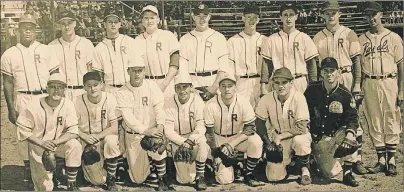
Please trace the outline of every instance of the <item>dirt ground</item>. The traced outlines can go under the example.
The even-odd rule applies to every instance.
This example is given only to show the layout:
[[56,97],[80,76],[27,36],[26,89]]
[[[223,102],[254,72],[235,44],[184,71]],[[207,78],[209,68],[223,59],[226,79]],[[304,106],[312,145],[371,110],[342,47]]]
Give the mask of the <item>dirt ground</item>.
[[[383,174],[355,176],[360,183],[360,186],[355,188],[346,186],[341,183],[342,178],[342,174],[331,180],[331,184],[317,177],[313,177],[313,183],[308,186],[301,186],[296,181],[297,177],[293,176],[289,177],[288,182],[280,184],[274,184],[268,183],[264,186],[258,187],[249,187],[240,182],[222,186],[212,186],[208,187],[208,191],[294,191],[377,191],[403,191],[403,158],[402,151],[403,147],[401,144],[398,148],[397,159],[398,170],[399,174],[395,177],[388,177]],[[7,114],[7,109],[3,95],[1,94],[1,152],[1,183],[0,190],[13,190],[24,191],[29,190],[23,181],[23,162],[19,159],[16,146],[16,129],[8,120]],[[372,147],[368,136],[365,131],[363,155],[365,165],[369,167],[374,165],[376,163],[377,159],[374,147]],[[120,189],[124,191],[140,190],[145,191],[152,191],[153,188],[145,186],[127,185],[119,185]],[[194,187],[175,185],[175,190],[186,191],[195,191]],[[79,188],[86,191],[98,191],[103,189],[99,187],[84,186]]]

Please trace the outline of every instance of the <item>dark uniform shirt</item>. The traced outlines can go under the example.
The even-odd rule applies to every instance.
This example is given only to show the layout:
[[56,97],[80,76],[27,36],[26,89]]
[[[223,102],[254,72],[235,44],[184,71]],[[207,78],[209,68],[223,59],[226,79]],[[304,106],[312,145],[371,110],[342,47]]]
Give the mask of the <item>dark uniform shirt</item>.
[[308,87],[304,94],[306,98],[309,110],[310,116],[310,131],[313,137],[314,142],[321,139],[323,135],[333,137],[338,129],[344,126],[346,130],[351,132],[355,134],[358,127],[358,120],[357,111],[351,103],[352,99],[352,96],[348,89],[341,84],[337,84],[337,86],[328,93],[322,81],[314,83]]

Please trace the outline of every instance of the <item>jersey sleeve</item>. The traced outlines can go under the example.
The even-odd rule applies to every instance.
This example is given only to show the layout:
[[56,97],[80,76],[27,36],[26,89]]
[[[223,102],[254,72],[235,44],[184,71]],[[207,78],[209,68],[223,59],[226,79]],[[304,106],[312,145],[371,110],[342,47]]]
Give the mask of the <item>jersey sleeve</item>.
[[153,105],[155,112],[156,116],[156,120],[157,124],[159,124],[164,125],[165,121],[164,102],[164,95],[163,93],[156,83],[149,81],[150,88],[152,92],[151,96],[152,98]]
[[267,37],[269,38],[263,39],[262,45],[261,52],[262,57],[269,60],[272,60],[271,49],[271,41],[272,37]]
[[242,104],[243,116],[243,124],[247,124],[255,121],[256,118],[254,110],[252,106],[249,102],[248,100],[243,100]]
[[69,101],[65,100],[66,104],[67,114],[66,112],[65,125],[66,132],[73,134],[78,134],[78,121],[75,106],[74,108],[74,104]]
[[86,65],[88,66],[92,66],[93,55],[95,50],[94,45],[90,42],[92,41],[86,41]]
[[102,58],[100,51],[100,47],[97,46],[94,50],[93,54],[92,63],[92,69],[96,71],[103,72],[104,72],[104,68]]
[[32,133],[35,126],[35,122],[33,113],[31,112],[30,107],[27,107],[20,113],[17,119],[16,126],[17,124],[17,136],[19,141],[23,141],[32,136],[34,134]]
[[[138,133],[142,134],[146,129],[146,128],[141,121],[137,120],[135,115],[133,112],[133,107],[132,103],[134,102],[131,94],[124,90],[120,89],[115,93],[117,103],[116,112],[118,116],[118,117],[122,117],[124,124],[125,125],[130,129],[135,131]],[[125,129],[128,129],[125,127],[124,125]]]
[[180,49],[180,42],[179,44],[178,40],[172,32],[168,31],[167,32],[168,35],[163,38],[168,38],[169,48],[169,55],[171,55],[177,51],[181,50]]
[[[167,101],[165,102],[165,106],[164,108],[166,117],[165,120],[164,133],[168,139],[178,145],[182,145],[185,141],[187,139],[183,137],[176,132],[175,131],[175,117],[174,112],[175,114],[175,109],[172,107],[171,102]],[[174,100],[172,99],[174,98],[170,97],[171,100]]]
[[[295,113],[295,116],[296,122],[303,121],[308,121],[310,117],[307,103],[306,99],[303,94],[302,96],[301,94],[297,95],[297,99],[296,104],[294,109]],[[299,93],[295,93],[297,94]]]
[[110,123],[117,121],[119,118],[118,114],[116,112],[117,102],[115,97],[111,94],[107,94],[108,104],[108,118]]
[[188,68],[189,62],[189,58],[190,58],[187,51],[188,49],[186,39],[186,35],[182,37],[181,38],[179,43],[180,45],[179,56],[180,54],[179,63],[179,68],[178,72],[179,74],[184,73],[188,73],[189,71],[189,66]]
[[196,134],[205,135],[206,131],[206,128],[204,122],[204,110],[205,104],[202,100],[198,95],[194,94],[195,100],[195,117],[196,122],[195,129],[193,133],[194,134]]
[[6,51],[1,57],[1,73],[5,74],[9,76],[13,76],[12,64],[10,59],[12,59],[9,56],[9,51]]
[[218,38],[218,51],[219,51],[218,55],[219,67],[218,71],[228,72],[229,71],[228,56],[228,51],[226,38],[221,34]]
[[318,56],[318,51],[316,46],[313,41],[308,35],[304,35],[305,52],[305,61],[307,61],[317,56]]
[[231,38],[227,41],[227,45],[229,54],[228,58],[229,60],[229,70],[230,72],[234,72],[235,75],[236,73],[235,58],[235,54],[234,47],[233,38]]
[[47,64],[47,65],[49,72],[50,73],[58,69],[59,69],[59,62],[57,58],[57,56],[55,52],[51,47],[52,46],[47,46],[48,50],[49,50],[50,58]]
[[[213,112],[213,108],[214,106],[212,102],[211,101],[213,100],[210,100],[210,103],[208,100],[208,104],[207,102],[206,106],[203,111],[204,122],[206,127],[214,127],[214,123],[215,123],[214,119],[214,115],[215,113]],[[215,97],[211,99],[216,99],[216,97]]]
[[257,117],[262,120],[266,121],[268,119],[269,115],[267,111],[267,104],[269,99],[268,96],[270,94],[268,94],[266,95],[260,99],[257,106],[255,111],[256,117]]
[[361,50],[359,42],[359,39],[357,35],[354,31],[350,31],[348,35],[347,39],[349,42],[349,54],[351,58],[356,56],[360,54]]
[[396,44],[394,47],[394,60],[396,64],[398,64],[403,61],[403,41],[401,37],[397,35],[395,35],[396,39],[392,42]]

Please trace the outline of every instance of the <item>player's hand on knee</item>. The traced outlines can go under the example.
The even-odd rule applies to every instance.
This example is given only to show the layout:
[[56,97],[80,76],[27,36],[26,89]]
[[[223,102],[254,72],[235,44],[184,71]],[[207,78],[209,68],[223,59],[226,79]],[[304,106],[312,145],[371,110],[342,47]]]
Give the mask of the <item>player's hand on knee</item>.
[[147,128],[143,134],[151,137],[156,137],[158,138],[163,137],[163,132],[157,128],[149,128],[148,130]]
[[19,113],[15,110],[13,109],[9,111],[8,117],[10,122],[14,124],[16,124],[17,119],[19,115]]
[[100,141],[99,140],[99,139],[93,135],[87,134],[83,134],[81,137],[81,139],[87,143],[88,144],[94,144]]
[[53,141],[44,141],[42,144],[42,146],[43,148],[48,150],[51,151],[55,151],[57,146]]

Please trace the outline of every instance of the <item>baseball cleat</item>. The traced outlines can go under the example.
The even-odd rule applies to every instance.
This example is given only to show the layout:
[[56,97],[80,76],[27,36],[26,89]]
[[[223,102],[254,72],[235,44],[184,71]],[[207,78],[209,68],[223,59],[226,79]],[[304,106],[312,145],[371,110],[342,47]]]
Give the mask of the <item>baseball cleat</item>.
[[310,175],[302,175],[300,182],[301,185],[307,185],[311,184],[312,181]]
[[396,165],[392,164],[388,164],[388,168],[386,172],[386,176],[395,176],[399,173],[397,173]]
[[250,175],[245,176],[244,183],[251,187],[254,187],[261,186],[265,185],[265,184],[259,181],[255,178],[253,174],[248,174]]
[[77,187],[76,182],[70,182],[72,183],[68,183],[67,190],[68,191],[82,191]]
[[195,189],[199,191],[206,190],[207,188],[207,184],[205,178],[202,176],[198,178],[197,177],[195,185]]
[[107,186],[107,190],[110,191],[118,191],[118,189],[116,185],[115,180],[116,180],[115,177],[111,176],[107,176],[107,180],[106,182]]
[[357,161],[357,162],[353,164],[353,172],[358,175],[363,175],[367,173],[368,173],[368,171],[364,166],[362,161]]
[[387,166],[379,162],[372,168],[369,168],[369,173],[376,174],[380,172],[386,172],[387,168],[385,167]]
[[359,186],[359,182],[355,180],[354,175],[353,177],[352,173],[349,173],[343,176],[343,180],[342,183],[348,186],[355,187]]

